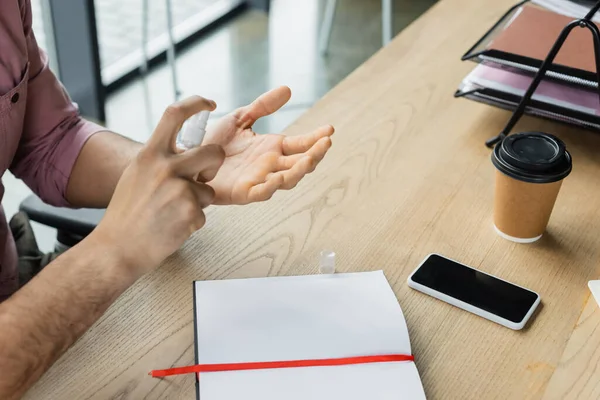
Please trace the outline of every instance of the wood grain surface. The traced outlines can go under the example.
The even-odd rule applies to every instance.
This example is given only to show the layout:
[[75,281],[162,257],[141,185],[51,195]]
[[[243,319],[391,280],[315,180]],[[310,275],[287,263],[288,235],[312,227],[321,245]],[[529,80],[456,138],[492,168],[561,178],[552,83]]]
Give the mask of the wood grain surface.
[[[518,245],[498,238],[491,226],[494,169],[483,141],[501,130],[510,113],[452,97],[455,88],[474,64],[460,62],[460,57],[515,0],[442,0],[322,99],[285,132],[293,135],[330,122],[337,127],[333,148],[320,167],[293,191],[278,193],[270,202],[242,207],[221,207],[208,210],[208,224],[157,270],[137,281],[29,392],[27,399],[194,399],[194,376],[151,379],[148,370],[190,364],[194,362],[192,295],[192,280],[307,274],[317,273],[318,253],[322,248],[337,251],[339,272],[383,269],[404,311],[410,331],[414,355],[429,399],[517,399],[600,398],[599,372],[600,316],[589,297],[586,281],[600,277],[600,212],[600,135],[532,118],[524,118],[517,129],[551,132],[564,139],[574,158],[574,171],[564,183],[544,238],[534,245]],[[440,253],[539,292],[543,303],[526,330],[515,332],[409,289],[405,282],[410,272],[431,252]]]
[[543,398],[555,400],[562,399],[592,400],[600,398],[600,308],[592,296],[590,296],[565,349],[560,362],[548,385]]

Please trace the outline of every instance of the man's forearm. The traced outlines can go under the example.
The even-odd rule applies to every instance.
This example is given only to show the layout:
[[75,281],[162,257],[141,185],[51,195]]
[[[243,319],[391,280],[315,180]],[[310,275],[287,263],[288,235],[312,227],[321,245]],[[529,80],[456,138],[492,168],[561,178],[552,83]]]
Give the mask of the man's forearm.
[[71,173],[67,189],[67,199],[69,203],[76,207],[105,208],[109,203],[117,183],[125,169],[131,160],[138,152],[142,145],[117,134],[107,131],[95,133],[85,144],[79,155]]
[[119,258],[117,250],[103,245],[92,235],[51,263],[37,276],[6,301],[0,304],[0,399],[19,398],[102,314],[115,299],[130,285],[135,281],[137,275],[124,259]]

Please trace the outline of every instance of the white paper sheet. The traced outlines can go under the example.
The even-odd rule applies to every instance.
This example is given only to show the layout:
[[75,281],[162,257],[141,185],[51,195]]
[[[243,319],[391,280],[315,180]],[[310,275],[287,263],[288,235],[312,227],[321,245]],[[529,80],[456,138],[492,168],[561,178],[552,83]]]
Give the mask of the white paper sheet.
[[[395,296],[382,271],[364,273],[196,282],[197,354],[199,363],[225,363],[337,358],[356,356],[394,354],[412,354],[405,320]],[[267,400],[294,399],[425,399],[415,363],[410,362],[369,364],[335,367],[317,367],[207,373],[200,376],[200,398],[204,400],[255,399]]]
[[600,307],[600,280],[594,280],[588,282],[588,286],[590,289],[594,298]]
[[[578,4],[568,0],[532,0],[532,2],[541,6],[547,9],[556,13],[568,16],[574,18],[582,18],[589,12],[590,8],[583,5]],[[592,20],[596,22],[600,22],[600,18],[597,14]]]

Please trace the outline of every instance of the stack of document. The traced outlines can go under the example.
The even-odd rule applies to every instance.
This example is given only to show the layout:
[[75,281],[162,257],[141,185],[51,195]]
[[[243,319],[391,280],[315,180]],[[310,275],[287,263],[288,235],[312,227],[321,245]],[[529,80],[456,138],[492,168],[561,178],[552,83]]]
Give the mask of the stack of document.
[[[511,110],[516,108],[563,28],[577,17],[582,18],[590,8],[587,1],[551,0],[533,0],[511,8],[462,58],[480,63],[462,82],[455,96],[462,97]],[[527,109],[526,113],[600,131],[600,102],[592,36],[588,30],[576,28],[570,34],[534,95]]]

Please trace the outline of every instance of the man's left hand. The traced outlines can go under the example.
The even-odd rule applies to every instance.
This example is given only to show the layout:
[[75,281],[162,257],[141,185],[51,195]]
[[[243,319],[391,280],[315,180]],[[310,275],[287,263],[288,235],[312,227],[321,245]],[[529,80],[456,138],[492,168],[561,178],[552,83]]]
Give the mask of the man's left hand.
[[260,118],[274,113],[287,103],[292,94],[288,87],[283,86],[263,94],[250,104],[236,110],[219,121],[216,126],[208,131],[203,144],[217,144],[223,147],[226,158],[215,178],[208,183],[216,192],[214,204],[245,204],[268,200],[278,189],[291,190],[307,174],[312,172],[325,155],[332,143],[330,137],[334,131],[332,126],[324,126],[304,135],[289,137],[277,134],[256,134],[252,129],[252,125]]

